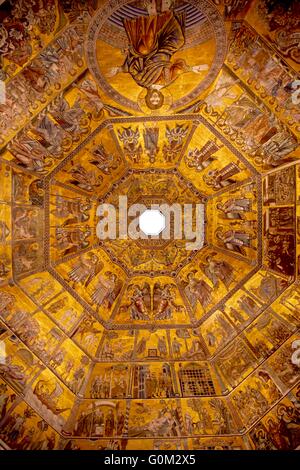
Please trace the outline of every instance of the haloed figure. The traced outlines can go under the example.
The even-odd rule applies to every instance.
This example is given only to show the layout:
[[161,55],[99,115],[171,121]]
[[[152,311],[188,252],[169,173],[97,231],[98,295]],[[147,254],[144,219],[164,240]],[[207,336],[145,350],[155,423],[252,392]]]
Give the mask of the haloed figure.
[[148,89],[147,92],[145,99],[148,108],[153,109],[158,109],[162,107],[164,103],[164,97],[162,93],[158,90],[154,89]]
[[[184,59],[180,58],[172,60],[172,56],[181,49],[185,42],[185,19],[184,14],[171,11],[171,0],[162,0],[161,4],[160,13],[157,12],[156,0],[152,0],[147,4],[148,16],[140,16],[134,19],[124,19],[124,26],[129,42],[125,60],[122,66],[112,68],[110,72],[111,77],[121,72],[129,73],[138,85],[149,90],[146,97],[146,103],[150,108],[155,109],[163,105],[163,97],[159,90],[169,85],[173,82],[183,73],[192,71],[198,73],[209,68],[207,64],[193,66],[189,66]],[[153,90],[157,91],[155,94]]]

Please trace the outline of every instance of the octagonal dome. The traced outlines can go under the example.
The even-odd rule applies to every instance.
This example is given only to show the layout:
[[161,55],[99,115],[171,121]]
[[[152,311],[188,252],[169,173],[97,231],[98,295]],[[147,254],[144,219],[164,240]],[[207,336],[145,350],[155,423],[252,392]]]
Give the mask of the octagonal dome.
[[[242,1],[180,0],[169,2],[133,0],[28,2],[1,2],[0,120],[0,401],[5,404],[0,421],[0,449],[158,449],[295,449],[300,445],[294,418],[299,410],[300,213],[299,88],[295,18],[298,11],[294,0],[285,8],[267,0]],[[164,239],[152,220],[149,231],[142,220],[148,214],[165,217],[164,206],[189,210],[177,225],[175,211],[170,218],[170,237]],[[113,236],[101,239],[96,235],[101,204],[114,213]],[[151,236],[130,239],[127,229],[137,217],[126,209],[136,206],[143,207],[139,226]],[[282,417],[287,425],[294,432],[282,433]]]

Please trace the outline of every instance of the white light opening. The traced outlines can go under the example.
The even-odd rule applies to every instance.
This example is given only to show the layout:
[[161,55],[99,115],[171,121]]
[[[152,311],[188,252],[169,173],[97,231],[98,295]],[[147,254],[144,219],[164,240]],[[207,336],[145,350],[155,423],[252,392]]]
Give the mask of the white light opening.
[[156,236],[160,234],[164,229],[166,224],[165,217],[159,210],[151,209],[145,211],[140,215],[139,220],[139,226],[145,235],[152,236]]

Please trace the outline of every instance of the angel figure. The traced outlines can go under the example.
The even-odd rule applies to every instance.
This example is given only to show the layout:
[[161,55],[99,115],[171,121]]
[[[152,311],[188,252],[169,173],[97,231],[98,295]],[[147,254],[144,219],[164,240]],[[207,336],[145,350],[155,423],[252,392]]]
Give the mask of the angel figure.
[[130,303],[128,305],[124,305],[120,308],[120,312],[125,311],[123,310],[129,309],[131,320],[150,320],[151,304],[151,292],[149,284],[145,283],[141,288],[139,285],[133,285],[128,286],[128,290],[133,286],[133,292],[130,299]]
[[41,173],[45,173],[52,165],[52,160],[49,155],[45,148],[42,147],[39,142],[25,135],[23,135],[17,138],[16,138],[9,143],[8,148],[14,157],[19,161],[19,165],[31,170]]
[[163,152],[164,158],[166,162],[172,162],[181,153],[183,146],[184,140],[187,136],[189,131],[188,125],[176,123],[175,128],[170,128],[167,124],[166,127],[165,136],[167,141],[163,145]]
[[56,195],[55,209],[51,211],[51,215],[52,214],[59,218],[67,218],[62,224],[63,226],[86,222],[90,219],[90,211],[92,207],[91,203],[89,199],[73,198],[66,198],[60,195]]
[[149,163],[154,163],[159,150],[158,141],[159,143],[159,128],[157,127],[144,127],[143,133],[144,145],[146,153],[149,159]]
[[221,261],[214,259],[215,254],[212,255],[205,258],[206,263],[200,263],[199,267],[212,283],[215,289],[219,286],[219,280],[223,283],[228,290],[230,285],[234,279],[234,270],[232,266],[227,262],[223,260]]
[[255,161],[259,164],[265,164],[274,167],[281,164],[283,160],[287,157],[297,148],[298,144],[296,138],[292,135],[285,131],[281,131],[283,132],[278,132],[270,138],[267,141],[260,145],[258,149],[254,151],[255,155]]
[[93,292],[91,296],[92,301],[97,307],[97,313],[101,305],[103,305],[110,309],[120,292],[122,287],[122,283],[113,272],[107,271],[105,273],[105,277],[100,275],[98,278],[97,283]]
[[242,214],[245,212],[250,212],[251,210],[251,199],[243,198],[241,199],[230,199],[223,203],[220,202],[216,204],[217,209],[223,213],[223,218],[228,219],[243,220],[244,218]]
[[78,227],[74,227],[72,230],[61,227],[56,227],[56,233],[55,231],[56,239],[56,244],[57,248],[61,251],[62,256],[65,256],[71,254],[88,247],[90,243],[89,238],[92,232],[89,228],[82,229]]
[[185,45],[185,17],[183,13],[175,12],[171,10],[171,0],[162,0],[160,13],[157,12],[156,0],[151,0],[147,5],[148,16],[142,16],[132,19],[124,19],[123,23],[128,39],[128,47],[126,51],[126,57],[123,65],[111,69],[109,75],[111,77],[119,73],[129,73],[138,85],[148,90],[148,101],[155,107],[157,105],[159,90],[173,83],[182,73],[191,72],[199,73],[204,70],[209,69],[207,64],[193,66],[189,66],[184,59],[180,58],[172,60],[172,56]]
[[93,253],[88,253],[86,257],[82,256],[79,257],[72,269],[68,274],[70,282],[73,280],[74,286],[79,283],[86,287],[90,284],[96,275],[101,271],[103,267],[103,263],[99,259],[97,255]]
[[68,172],[72,177],[69,181],[69,183],[78,187],[79,188],[84,190],[88,192],[92,192],[102,184],[103,180],[102,176],[97,174],[93,171],[88,171],[81,165],[76,165],[71,168]]
[[202,177],[207,186],[211,187],[216,191],[223,188],[235,183],[236,179],[231,177],[237,175],[241,171],[239,167],[236,163],[232,162],[220,169],[209,170],[207,174]]
[[41,119],[33,126],[30,129],[36,139],[47,152],[52,156],[57,159],[61,158],[63,154],[63,146],[66,142],[67,136],[63,129],[54,122],[46,115],[41,114]]
[[154,285],[153,302],[154,318],[157,320],[163,320],[172,318],[173,309],[180,311],[184,309],[184,307],[175,303],[175,295],[171,291],[172,285],[168,284],[161,286],[159,282]]
[[243,255],[247,255],[243,247],[247,247],[251,248],[251,235],[245,232],[238,232],[234,230],[230,230],[223,233],[223,229],[219,227],[216,231],[215,235],[218,240],[220,240],[224,247],[231,251],[239,253]]
[[198,272],[194,270],[187,275],[187,281],[183,283],[184,285],[184,292],[192,307],[195,311],[198,301],[204,309],[210,304],[211,300],[211,294],[213,290],[203,279],[199,280],[195,277],[195,273]]
[[96,166],[100,171],[106,175],[110,175],[112,171],[117,169],[121,161],[120,157],[108,152],[104,147],[102,143],[94,149],[92,153],[92,157],[90,163]]
[[216,156],[214,154],[222,147],[212,140],[209,140],[200,148],[197,147],[189,150],[188,154],[185,158],[186,163],[189,168],[193,168],[197,171],[202,171],[206,168],[212,163],[216,160]]
[[85,116],[84,112],[81,107],[79,99],[76,100],[73,106],[70,106],[64,97],[60,96],[54,101],[51,106],[51,114],[62,129],[67,132],[76,135],[80,136],[84,131],[82,127],[88,128],[88,120]]

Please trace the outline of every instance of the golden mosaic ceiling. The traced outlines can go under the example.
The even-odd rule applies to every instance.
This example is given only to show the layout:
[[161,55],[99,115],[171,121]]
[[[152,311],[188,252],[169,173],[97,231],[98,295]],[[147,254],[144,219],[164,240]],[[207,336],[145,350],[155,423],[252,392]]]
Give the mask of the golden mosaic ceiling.
[[[25,449],[296,449],[300,444],[299,413],[300,236],[299,65],[300,2],[263,0],[169,0],[145,2],[128,0],[41,0],[5,0],[0,7],[0,353],[0,448]],[[119,195],[127,195],[129,203],[203,204],[203,242],[198,250],[186,251],[185,240],[99,240],[96,233],[99,203],[117,204]]]

